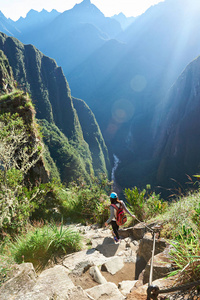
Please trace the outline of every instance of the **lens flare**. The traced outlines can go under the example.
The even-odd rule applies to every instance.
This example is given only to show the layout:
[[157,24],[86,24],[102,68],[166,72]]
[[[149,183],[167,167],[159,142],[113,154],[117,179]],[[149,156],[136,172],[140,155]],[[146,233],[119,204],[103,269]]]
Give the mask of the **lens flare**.
[[135,75],[137,76],[133,77],[133,79],[132,79],[130,84],[132,89],[136,92],[142,92],[145,88],[147,84],[146,78],[144,76],[140,75]]
[[115,102],[112,108],[112,117],[115,122],[119,123],[123,123],[129,121],[132,117],[134,113],[134,109],[133,105],[130,101],[123,99],[122,99]]

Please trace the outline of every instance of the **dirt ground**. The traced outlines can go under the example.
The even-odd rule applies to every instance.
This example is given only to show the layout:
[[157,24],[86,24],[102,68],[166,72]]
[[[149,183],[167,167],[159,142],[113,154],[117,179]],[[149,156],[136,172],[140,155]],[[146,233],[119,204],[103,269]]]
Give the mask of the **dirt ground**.
[[102,275],[105,277],[108,282],[112,282],[116,284],[118,286],[119,283],[126,280],[131,280],[131,281],[135,280],[135,263],[125,263],[124,267],[114,275],[112,275],[106,271],[101,271]]
[[[106,271],[101,271],[102,274],[108,282],[112,282],[116,284],[118,286],[119,283],[125,280],[135,280],[135,263],[125,263],[124,267],[114,275],[112,275]],[[92,280],[92,278],[90,274],[88,269],[83,275],[79,277],[72,274],[69,276],[72,281],[75,285],[80,285],[83,289],[87,289],[97,285],[99,284]]]

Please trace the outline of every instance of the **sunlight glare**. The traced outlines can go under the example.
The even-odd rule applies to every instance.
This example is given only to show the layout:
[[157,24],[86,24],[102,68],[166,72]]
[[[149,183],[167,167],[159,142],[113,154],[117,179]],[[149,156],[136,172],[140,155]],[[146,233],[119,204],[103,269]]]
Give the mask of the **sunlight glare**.
[[130,83],[132,89],[136,92],[142,92],[145,88],[147,84],[146,78],[142,75],[137,75],[133,77]]

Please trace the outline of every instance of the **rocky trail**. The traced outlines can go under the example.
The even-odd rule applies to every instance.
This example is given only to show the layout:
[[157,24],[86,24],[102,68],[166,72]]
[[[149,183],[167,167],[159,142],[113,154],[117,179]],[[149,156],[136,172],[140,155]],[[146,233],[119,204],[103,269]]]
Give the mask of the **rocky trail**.
[[[95,300],[120,300],[124,299],[133,300],[146,300],[149,277],[151,255],[153,242],[152,237],[146,230],[145,224],[141,223],[133,227],[120,230],[121,241],[117,243],[114,242],[110,229],[104,229],[93,226],[88,226],[76,225],[75,229],[79,231],[83,236],[83,250],[78,252],[67,255],[60,259],[59,263],[37,274],[31,263],[25,263],[15,266],[15,272],[12,278],[5,283],[0,289],[0,299],[3,300]],[[153,285],[158,285],[160,289],[174,286],[175,282],[175,278],[165,279],[168,272],[172,270],[172,265],[169,258],[169,246],[164,239],[156,239],[156,243],[153,272]],[[193,293],[191,298],[189,294],[175,294],[158,296],[158,299],[194,299],[200,299],[199,295]]]

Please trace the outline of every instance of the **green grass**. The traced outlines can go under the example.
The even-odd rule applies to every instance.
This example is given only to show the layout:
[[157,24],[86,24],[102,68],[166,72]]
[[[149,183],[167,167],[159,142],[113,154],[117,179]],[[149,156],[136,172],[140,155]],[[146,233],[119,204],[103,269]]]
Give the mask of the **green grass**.
[[78,232],[73,231],[71,228],[64,228],[61,224],[61,227],[57,227],[56,225],[46,225],[42,227],[34,229],[21,236],[17,237],[15,242],[11,244],[11,253],[13,258],[15,262],[19,263],[26,262],[32,262],[36,270],[45,267],[49,261],[55,261],[59,257],[65,254],[77,251],[81,249],[81,238]]
[[195,191],[197,192],[190,193],[186,196],[179,198],[168,206],[166,212],[161,215],[157,215],[157,217],[153,220],[161,221],[163,224],[163,229],[161,232],[161,236],[168,239],[169,243],[173,246],[173,250],[171,252],[171,259],[176,270],[169,275],[178,275],[179,280],[178,284],[192,282],[198,280],[200,276],[200,191]]
[[168,208],[165,213],[159,215],[154,219],[161,220],[164,224],[164,228],[163,233],[164,237],[173,238],[179,235],[179,233],[182,232],[183,225],[189,228],[191,228],[196,231],[198,230],[198,222],[195,222],[194,219],[196,216],[198,208],[199,210],[200,200],[200,192],[195,192],[193,193],[181,198],[178,198],[177,201],[172,202],[168,207]]
[[196,234],[188,231],[187,233],[183,232],[183,235],[180,235],[179,239],[172,243],[173,249],[170,253],[173,261],[176,268],[177,269],[170,274],[174,275],[178,274],[179,276],[179,282],[184,283],[193,282],[199,280],[200,276],[200,247],[199,240],[198,236],[194,235]]

